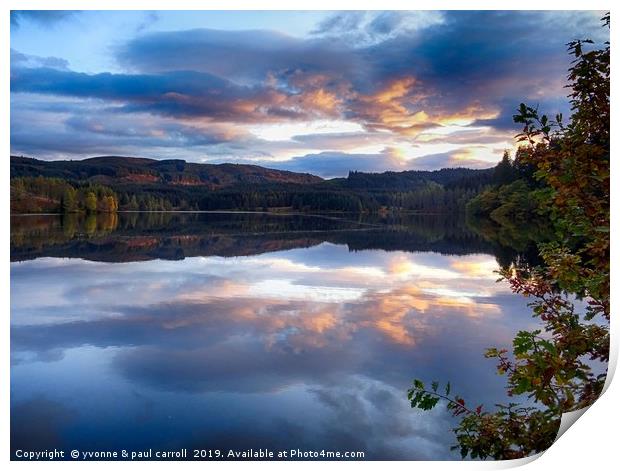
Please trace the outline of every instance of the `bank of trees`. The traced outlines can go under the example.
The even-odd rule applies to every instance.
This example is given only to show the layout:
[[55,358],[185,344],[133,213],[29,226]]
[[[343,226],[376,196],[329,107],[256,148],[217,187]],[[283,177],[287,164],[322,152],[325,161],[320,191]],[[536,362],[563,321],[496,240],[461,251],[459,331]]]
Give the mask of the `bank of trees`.
[[502,159],[494,169],[493,184],[488,186],[478,194],[471,198],[466,204],[466,211],[469,218],[490,220],[501,226],[514,226],[528,224],[537,220],[549,218],[548,209],[546,205],[548,186],[542,181],[535,178],[535,167],[529,163],[524,148],[517,150],[514,160],[506,150]]
[[12,196],[12,210],[16,212],[72,212],[76,211],[105,212],[118,210],[139,211],[200,210],[231,210],[260,211],[286,208],[298,211],[335,211],[371,213],[387,210],[442,214],[463,212],[467,202],[486,188],[496,183],[494,169],[482,170],[455,168],[433,171],[415,171],[374,173],[350,172],[349,177],[309,183],[272,183],[238,184],[216,189],[205,185],[175,185],[159,182],[144,183],[111,180],[108,174],[106,187],[92,182],[92,175],[86,180],[70,180],[54,177],[16,177],[11,180]]
[[119,209],[118,199],[115,192],[111,188],[96,184],[74,184],[59,178],[33,177],[20,177],[11,180],[11,212],[62,212],[66,213],[81,212],[91,213],[104,212],[108,213],[115,212]]
[[350,189],[340,185],[325,186],[305,185],[259,185],[253,187],[212,190],[201,188],[177,188],[173,191],[161,186],[126,188],[115,191],[108,187],[99,185],[70,183],[61,179],[38,177],[12,179],[12,210],[16,212],[38,212],[42,211],[65,212],[85,211],[90,212],[106,212],[120,210],[143,211],[198,210],[234,210],[259,211],[277,208],[288,208],[299,211],[336,211],[373,213],[384,209],[440,214],[463,212],[467,203],[485,187],[475,186],[448,186],[430,181],[418,182],[414,189],[400,191],[380,189]]
[[[455,429],[457,448],[463,457],[506,459],[520,458],[547,449],[555,440],[562,413],[587,407],[595,401],[603,390],[609,357],[610,285],[609,193],[610,173],[609,43],[600,49],[586,50],[592,42],[585,40],[568,43],[574,60],[569,72],[570,99],[573,113],[569,124],[564,124],[560,115],[553,119],[522,103],[514,118],[524,129],[516,138],[522,143],[519,156],[533,168],[533,177],[546,188],[541,195],[549,209],[548,223],[555,231],[554,239],[538,245],[542,262],[538,267],[509,266],[500,273],[515,293],[528,297],[535,317],[541,321],[539,330],[517,332],[511,349],[488,348],[485,356],[496,360],[498,373],[506,376],[510,403],[493,407],[480,405],[453,394],[449,383],[443,385],[415,380],[407,395],[413,407],[428,411],[444,400],[449,410],[461,420]],[[575,295],[586,302],[574,303]],[[609,14],[602,19],[608,28]]]

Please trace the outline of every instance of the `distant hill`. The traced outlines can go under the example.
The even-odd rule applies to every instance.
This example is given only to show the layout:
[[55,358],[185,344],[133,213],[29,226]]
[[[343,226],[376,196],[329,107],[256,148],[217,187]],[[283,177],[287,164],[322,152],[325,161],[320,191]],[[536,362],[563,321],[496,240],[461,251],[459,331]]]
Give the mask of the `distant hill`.
[[17,213],[58,212],[106,212],[120,210],[158,211],[163,210],[275,210],[373,212],[389,209],[437,213],[462,212],[468,201],[489,185],[496,183],[496,169],[449,168],[432,171],[413,170],[400,172],[366,173],[353,171],[345,178],[323,179],[315,175],[266,168],[254,165],[189,163],[182,160],[159,160],[143,158],[108,156],[72,161],[44,161],[31,158],[11,156],[11,211]]
[[154,183],[190,186],[205,186],[211,189],[220,189],[241,184],[290,183],[302,184],[322,182],[322,178],[310,174],[271,169],[253,165],[229,164],[209,164],[189,163],[182,160],[159,160],[144,158],[105,156],[73,161],[44,161],[31,158],[11,156],[11,177],[34,177],[38,176],[62,178],[69,180],[85,180],[106,185],[125,183]]
[[356,190],[377,190],[408,191],[418,189],[430,181],[445,186],[474,186],[487,179],[492,175],[493,169],[447,168],[437,170],[411,170],[398,172],[390,171],[379,173],[350,172],[346,179],[335,179],[331,181],[340,181],[344,187]]

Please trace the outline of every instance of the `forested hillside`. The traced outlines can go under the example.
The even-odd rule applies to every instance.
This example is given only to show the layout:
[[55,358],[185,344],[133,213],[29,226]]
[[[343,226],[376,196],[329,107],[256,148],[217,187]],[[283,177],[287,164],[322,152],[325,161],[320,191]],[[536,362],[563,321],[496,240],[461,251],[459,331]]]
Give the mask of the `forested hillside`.
[[467,202],[483,190],[496,182],[496,173],[493,169],[479,170],[460,168],[452,168],[433,171],[415,171],[372,173],[350,172],[347,178],[324,180],[317,176],[244,165],[225,164],[217,165],[188,163],[181,160],[158,160],[123,157],[101,157],[77,161],[48,161],[12,156],[11,161],[11,208],[13,212],[107,212],[119,210],[273,210],[374,212],[389,209],[439,213],[463,211]]
[[105,184],[136,183],[154,183],[174,185],[201,186],[215,190],[239,184],[257,184],[278,182],[287,183],[310,183],[321,182],[321,178],[313,175],[265,168],[253,165],[223,164],[205,164],[191,163],[180,160],[160,160],[130,157],[104,156],[81,160],[59,161],[44,161],[30,158],[11,156],[11,177],[32,176],[55,177],[70,180],[86,180],[90,182]]

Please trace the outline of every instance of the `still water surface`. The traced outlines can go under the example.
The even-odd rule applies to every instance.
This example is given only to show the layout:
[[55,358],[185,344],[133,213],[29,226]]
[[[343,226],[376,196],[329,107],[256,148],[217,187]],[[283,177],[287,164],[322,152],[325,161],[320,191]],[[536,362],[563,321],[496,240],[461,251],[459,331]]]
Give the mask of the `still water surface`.
[[454,391],[476,403],[506,402],[503,379],[495,374],[493,361],[482,357],[486,346],[507,347],[517,330],[534,327],[525,300],[513,295],[505,283],[497,283],[498,260],[506,262],[516,254],[482,239],[453,220],[433,218],[382,220],[312,216],[224,213],[182,214],[130,214],[85,218],[51,216],[14,216],[11,221],[11,449],[121,450],[197,448],[241,451],[250,448],[364,451],[367,459],[460,459],[449,450],[455,439],[450,429],[456,424],[443,407],[426,413],[410,409],[405,396],[412,378],[451,380]]

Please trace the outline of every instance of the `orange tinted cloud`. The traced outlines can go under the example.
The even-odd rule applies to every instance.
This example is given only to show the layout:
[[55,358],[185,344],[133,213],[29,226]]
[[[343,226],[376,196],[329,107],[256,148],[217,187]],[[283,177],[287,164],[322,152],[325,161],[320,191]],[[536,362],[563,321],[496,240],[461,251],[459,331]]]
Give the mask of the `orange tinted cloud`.
[[322,88],[321,88],[302,93],[299,99],[299,106],[306,110],[310,110],[322,116],[337,116],[339,107],[343,101],[333,93]]
[[499,115],[499,111],[493,108],[486,108],[478,103],[476,103],[468,106],[461,110],[451,113],[445,115],[441,115],[436,118],[436,122],[444,126],[454,125],[465,126],[471,124],[476,120],[491,119],[497,118]]
[[497,264],[492,260],[490,260],[486,257],[469,257],[462,259],[457,259],[451,262],[450,267],[453,269],[470,277],[477,277],[490,278],[494,279],[498,277],[495,271],[497,268]]
[[356,113],[357,118],[362,120],[370,130],[385,130],[402,133],[416,132],[425,128],[428,121],[428,115],[422,110],[417,110],[412,107],[424,97],[420,92],[415,90],[416,80],[412,76],[400,78],[392,81],[376,92],[368,95],[359,95],[351,105],[352,110]]
[[460,126],[466,126],[479,119],[495,119],[499,114],[498,110],[485,107],[476,102],[455,111],[446,112],[428,107],[426,102],[429,97],[429,91],[417,80],[411,76],[406,76],[392,81],[372,94],[364,95],[358,95],[350,104],[351,109],[356,113],[356,119],[360,119],[370,130],[378,130],[389,131],[403,136],[416,137],[422,132],[431,128],[455,125]]

